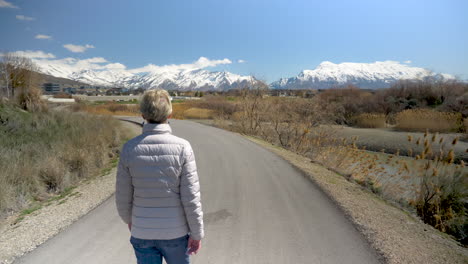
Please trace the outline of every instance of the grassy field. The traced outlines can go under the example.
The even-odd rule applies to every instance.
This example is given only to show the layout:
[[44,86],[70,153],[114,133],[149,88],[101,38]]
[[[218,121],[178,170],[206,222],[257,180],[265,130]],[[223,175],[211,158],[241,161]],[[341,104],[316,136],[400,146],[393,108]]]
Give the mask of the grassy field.
[[0,215],[4,215],[10,212],[20,210],[29,206],[35,201],[46,201],[55,195],[65,192],[80,180],[100,172],[104,168],[111,165],[109,161],[117,159],[118,150],[126,136],[124,132],[120,129],[118,121],[110,117],[93,116],[85,113],[73,113],[65,111],[28,112],[6,104],[0,104],[0,111],[0,168]]

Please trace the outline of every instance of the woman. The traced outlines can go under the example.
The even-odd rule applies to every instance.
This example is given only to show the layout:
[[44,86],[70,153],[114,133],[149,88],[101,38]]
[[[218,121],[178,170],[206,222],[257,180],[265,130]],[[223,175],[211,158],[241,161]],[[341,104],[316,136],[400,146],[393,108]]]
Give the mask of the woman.
[[169,264],[176,264],[189,263],[189,255],[197,253],[201,245],[201,240],[204,236],[203,223],[203,215],[200,197],[200,189],[195,160],[193,151],[189,142],[171,134],[171,129],[167,121],[173,111],[169,94],[164,90],[148,90],[143,96],[140,106],[142,117],[147,121],[144,125],[142,134],[130,140],[123,146],[118,167],[116,185],[116,203],[118,212],[123,221],[128,224],[131,234],[130,241],[134,248],[138,263],[162,263],[162,257]]

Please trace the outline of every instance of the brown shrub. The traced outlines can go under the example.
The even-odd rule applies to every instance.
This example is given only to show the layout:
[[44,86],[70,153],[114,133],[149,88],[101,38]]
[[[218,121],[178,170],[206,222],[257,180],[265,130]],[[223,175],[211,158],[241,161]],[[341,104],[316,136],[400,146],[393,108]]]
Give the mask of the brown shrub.
[[330,110],[329,115],[334,114],[334,122],[338,124],[349,124],[353,117],[361,113],[375,111],[373,105],[372,94],[366,91],[364,91],[354,86],[347,86],[349,87],[338,89],[329,89],[319,94],[315,97],[314,102],[322,108],[327,108]]
[[29,87],[20,89],[20,92],[17,97],[17,101],[20,107],[25,110],[32,111],[47,111],[47,104],[41,98],[41,90],[35,86],[31,86]]

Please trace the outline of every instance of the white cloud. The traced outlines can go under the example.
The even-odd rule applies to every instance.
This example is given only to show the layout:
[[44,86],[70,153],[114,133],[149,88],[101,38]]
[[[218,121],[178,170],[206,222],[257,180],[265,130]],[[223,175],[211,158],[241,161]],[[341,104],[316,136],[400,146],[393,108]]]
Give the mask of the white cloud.
[[0,0],[0,8],[20,8],[16,6],[11,3],[4,0]]
[[236,62],[241,63],[245,63],[247,61],[240,59]]
[[50,53],[46,53],[42,51],[37,51],[28,50],[24,51],[18,51],[14,52],[16,55],[25,57],[33,59],[52,59],[56,56]]
[[413,62],[411,60],[407,60],[403,62],[406,64],[409,64]]
[[16,15],[16,19],[26,21],[31,21],[35,20],[35,18],[22,15]]
[[108,62],[107,60],[101,57],[93,57],[95,58],[85,59],[80,61],[85,61],[91,63],[104,63]]
[[96,48],[92,45],[87,44],[83,46],[82,45],[66,44],[62,46],[72,52],[77,53],[82,53],[86,51],[86,50],[92,48]]
[[47,72],[49,69],[55,76],[67,78],[74,73],[85,70],[95,70],[97,71],[108,70],[107,65],[107,60],[101,57],[96,57],[85,59],[78,59],[70,57],[60,59],[38,58],[34,58],[33,61],[43,70]]
[[126,68],[126,66],[120,63],[110,63],[104,66],[106,69],[113,70],[125,70]]
[[48,35],[39,34],[34,37],[37,39],[51,39],[52,37]]
[[230,64],[233,62],[227,58],[220,60],[211,60],[205,57],[200,57],[198,60],[190,64],[181,64],[175,65],[177,64],[166,65],[160,66],[152,64],[143,67],[130,70],[129,72],[133,73],[156,72],[164,72],[190,70],[201,69],[209,67],[212,67],[223,64]]

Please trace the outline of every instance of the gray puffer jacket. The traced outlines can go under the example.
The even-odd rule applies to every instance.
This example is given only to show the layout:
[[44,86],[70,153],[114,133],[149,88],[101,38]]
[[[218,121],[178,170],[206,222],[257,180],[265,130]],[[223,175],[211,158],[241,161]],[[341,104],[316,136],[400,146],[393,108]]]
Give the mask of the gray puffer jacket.
[[203,215],[200,197],[200,187],[193,150],[189,142],[173,135],[169,124],[144,124],[142,135],[129,140],[123,147],[118,167],[116,185],[116,202],[118,213],[125,223],[132,223],[131,236],[142,239],[172,239],[184,236],[189,233],[192,238],[198,240],[202,239],[204,235],[203,224]]

